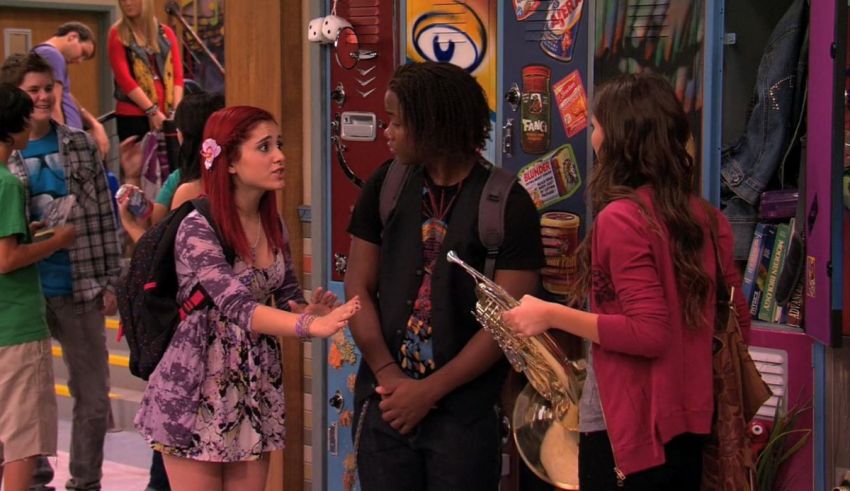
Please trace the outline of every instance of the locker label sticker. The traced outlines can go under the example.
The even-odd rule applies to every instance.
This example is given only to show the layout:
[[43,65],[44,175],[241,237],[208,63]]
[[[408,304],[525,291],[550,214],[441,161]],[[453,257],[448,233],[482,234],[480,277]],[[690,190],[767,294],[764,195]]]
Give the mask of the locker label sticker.
[[523,167],[518,173],[518,180],[528,192],[538,209],[546,208],[573,195],[582,183],[578,165],[572,145],[566,144]]
[[588,126],[588,117],[587,98],[579,70],[575,70],[559,81],[554,84],[552,88],[557,105],[560,112],[564,128],[568,138],[571,138],[583,130]]

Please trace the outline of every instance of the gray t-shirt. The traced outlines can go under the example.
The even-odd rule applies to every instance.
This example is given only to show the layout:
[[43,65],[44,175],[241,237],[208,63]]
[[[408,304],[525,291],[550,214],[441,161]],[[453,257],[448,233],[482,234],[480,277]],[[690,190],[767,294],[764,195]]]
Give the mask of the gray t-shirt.
[[62,105],[62,109],[65,120],[65,125],[75,129],[84,130],[79,107],[75,104],[71,96],[71,91],[67,68],[67,63],[60,51],[50,44],[40,44],[32,50],[45,59],[51,66],[53,70],[53,75],[55,83],[61,83],[63,88]]
[[579,405],[580,418],[579,423],[579,431],[585,433],[589,432],[602,431],[607,429],[602,410],[592,359],[592,351],[589,347],[587,359],[587,373]]

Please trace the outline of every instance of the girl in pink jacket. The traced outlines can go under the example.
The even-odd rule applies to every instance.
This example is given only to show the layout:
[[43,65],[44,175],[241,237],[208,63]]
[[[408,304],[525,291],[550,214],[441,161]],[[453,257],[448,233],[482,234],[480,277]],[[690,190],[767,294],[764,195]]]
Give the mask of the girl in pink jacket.
[[735,286],[735,304],[746,340],[750,322],[732,255],[733,242],[730,225],[723,215],[698,196],[699,168],[687,150],[691,132],[685,115],[668,81],[654,74],[623,75],[600,86],[594,108],[592,144],[598,159],[588,185],[595,221],[579,249],[580,273],[572,291],[572,299],[590,298],[590,313],[525,295],[518,306],[502,315],[505,322],[521,335],[534,335],[554,327],[592,341],[592,360],[580,403],[579,487],[584,490],[699,490],[703,442],[711,430],[713,411],[712,372],[712,339],[716,308],[716,261],[711,229],[716,227],[717,243],[727,286]]

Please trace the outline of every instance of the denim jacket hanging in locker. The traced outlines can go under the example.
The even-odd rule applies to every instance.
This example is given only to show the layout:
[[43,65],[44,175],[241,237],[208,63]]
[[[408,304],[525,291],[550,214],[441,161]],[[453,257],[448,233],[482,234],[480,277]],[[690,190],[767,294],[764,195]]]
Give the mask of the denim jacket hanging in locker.
[[[800,135],[794,133],[804,109],[808,54],[808,0],[795,0],[777,24],[769,38],[758,67],[753,103],[744,133],[738,141],[723,150],[721,158],[721,205],[732,226],[735,241],[734,254],[736,259],[746,259],[757,220],[757,209],[761,195],[777,171],[788,149]],[[796,166],[792,166],[790,175],[796,176]]]

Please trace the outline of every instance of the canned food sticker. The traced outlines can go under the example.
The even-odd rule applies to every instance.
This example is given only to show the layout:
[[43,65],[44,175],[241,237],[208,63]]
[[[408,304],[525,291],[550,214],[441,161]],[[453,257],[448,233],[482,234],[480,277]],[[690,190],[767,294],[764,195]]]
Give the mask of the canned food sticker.
[[588,114],[586,93],[583,84],[579,70],[575,70],[559,81],[554,84],[552,88],[557,105],[560,112],[564,128],[568,138],[571,138],[583,130],[588,127]]
[[530,17],[538,8],[540,4],[540,0],[513,0],[514,11],[517,21],[522,21]]
[[518,173],[518,180],[528,192],[538,209],[546,208],[573,195],[581,184],[581,177],[573,148],[570,144],[566,144],[523,167]]
[[547,14],[544,30],[540,44],[541,49],[549,56],[559,61],[568,62],[572,60],[575,47],[575,40],[585,0],[551,0]]

